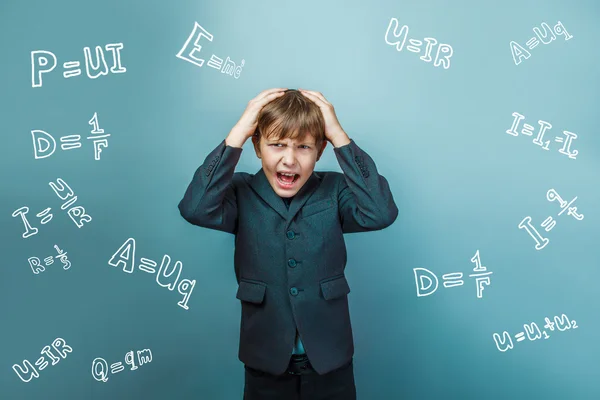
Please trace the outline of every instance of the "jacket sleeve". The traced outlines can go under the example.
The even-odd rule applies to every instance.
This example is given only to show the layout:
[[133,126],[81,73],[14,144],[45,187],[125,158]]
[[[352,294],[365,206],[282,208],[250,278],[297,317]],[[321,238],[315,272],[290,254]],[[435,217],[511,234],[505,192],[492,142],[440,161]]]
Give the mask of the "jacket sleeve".
[[398,209],[395,203],[387,181],[383,176],[378,173],[375,163],[367,153],[357,146],[354,140],[350,139],[350,143],[333,149],[345,177],[340,182],[338,189],[338,197],[339,211],[343,233],[349,233],[380,230],[389,226],[397,219]]
[[229,233],[236,234],[237,230],[237,204],[234,180],[234,171],[243,149],[226,145],[224,139],[215,149],[208,154],[203,163],[196,171],[191,182],[178,206],[180,212],[183,218],[192,224]]

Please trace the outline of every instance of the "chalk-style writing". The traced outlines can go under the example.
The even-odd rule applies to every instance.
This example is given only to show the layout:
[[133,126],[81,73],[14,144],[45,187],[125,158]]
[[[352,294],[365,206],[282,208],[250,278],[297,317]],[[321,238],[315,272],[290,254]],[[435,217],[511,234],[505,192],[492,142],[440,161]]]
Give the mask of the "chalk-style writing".
[[[415,53],[420,53],[425,41],[425,45],[424,54],[419,58],[428,63],[434,60],[433,64],[436,67],[442,65],[444,69],[450,68],[450,58],[453,54],[453,50],[451,46],[440,42],[434,59],[431,55],[433,49],[439,42],[434,38],[427,37],[422,40],[414,39],[408,39],[409,45],[406,46],[406,50]],[[395,46],[398,52],[402,51],[406,43],[409,30],[408,25],[403,25],[398,31],[399,23],[398,18],[391,18],[386,31],[384,39],[387,44]]]
[[[70,207],[76,202],[78,198],[66,182],[62,179],[58,178],[56,183],[52,182],[49,183],[50,186],[61,200],[70,199],[61,205],[61,210],[67,210],[67,213],[74,223],[80,228],[87,222],[91,221],[92,217],[87,214],[84,207],[80,205]],[[23,206],[13,212],[11,216],[15,217],[20,216],[25,227],[25,231],[22,235],[23,238],[27,238],[38,233],[38,228],[31,226],[26,216],[29,211],[29,207]],[[51,208],[46,208],[35,216],[41,219],[41,224],[43,225],[51,221],[54,215],[50,213]]]
[[[561,209],[557,216],[559,216],[567,210],[567,215],[570,215],[577,220],[582,220],[585,216],[577,212],[577,207],[572,205],[578,197],[576,195],[569,203],[561,198],[555,189],[549,189],[546,195],[548,201],[552,202],[557,201]],[[532,220],[531,216],[526,216],[518,225],[518,229],[523,229],[532,237],[536,244],[535,245],[536,250],[541,250],[549,243],[549,239],[542,236],[536,228],[532,224]],[[540,224],[548,233],[556,226],[556,222],[551,215]]]
[[[572,142],[579,136],[575,133],[564,130],[563,133],[564,136],[555,136],[554,141],[563,144],[562,148],[559,149],[558,152],[567,156],[571,159],[575,159],[578,154],[578,150],[572,150],[571,148]],[[545,150],[549,150],[549,145],[552,140],[544,140],[544,134],[552,128],[552,124],[546,121],[538,120],[539,128],[536,136],[532,142]],[[514,136],[518,136],[519,134],[518,128],[521,122],[525,117],[517,112],[513,112],[512,115],[514,118],[512,125],[509,129],[505,131],[508,134]],[[534,126],[528,124],[524,124],[520,132],[522,135],[529,136],[533,136],[534,130]]]
[[[122,362],[116,362],[109,365],[104,358],[98,357],[93,360],[92,365],[92,375],[94,379],[100,382],[107,382],[109,374],[116,374],[123,371],[125,368]],[[130,366],[131,371],[138,369],[139,367],[152,361],[152,353],[150,349],[137,350],[137,365],[134,351],[131,350],[125,354],[124,360],[126,365]]]
[[[171,269],[169,270],[171,259],[169,255],[165,254],[159,267],[157,273],[156,269],[157,263],[151,259],[141,258],[138,267],[141,271],[152,274],[156,273],[156,281],[158,285],[172,291],[176,288],[178,292],[184,296],[182,300],[176,303],[187,311],[189,309],[188,302],[197,280],[182,279],[177,283],[181,275],[183,266],[181,261],[176,261]],[[135,266],[135,252],[136,248],[135,239],[129,237],[112,256],[108,262],[109,265],[116,267],[123,266],[123,271],[129,273],[133,273]]]
[[[43,84],[42,75],[52,72],[57,67],[57,58],[55,54],[50,51],[42,50],[31,51],[32,87],[42,87]],[[83,52],[85,60],[85,67],[88,78],[95,79],[108,74],[109,70],[104,51],[101,46],[96,46],[94,57],[89,47],[84,47]],[[111,53],[112,59],[112,65],[109,71],[114,74],[125,73],[127,69],[122,66],[121,57],[121,51],[123,48],[123,43],[113,43],[105,45],[105,50]],[[81,75],[80,61],[68,61],[63,63],[63,77],[66,79]]]
[[[436,274],[425,268],[413,268],[415,278],[417,297],[422,297],[432,295],[438,288],[439,281]],[[470,261],[476,265],[473,269],[473,273],[468,276],[475,279],[475,282],[477,298],[482,298],[483,294],[484,286],[491,286],[491,280],[490,275],[494,272],[487,271],[487,267],[482,265],[480,256],[478,249]],[[442,275],[443,283],[444,288],[451,288],[461,286],[464,284],[462,272],[455,272]]]
[[[527,323],[523,325],[524,331],[518,332],[514,336],[516,342],[522,342],[526,340],[532,342],[542,338],[547,340],[550,336],[547,331],[553,331],[558,328],[558,331],[565,331],[571,329],[577,329],[578,326],[575,320],[570,320],[564,313],[560,316],[554,316],[554,323],[550,318],[545,317],[546,324],[542,327],[548,330],[542,330],[540,328],[535,322]],[[503,331],[501,335],[495,332],[492,336],[497,348],[501,352],[505,352],[514,348],[514,343],[511,336],[507,331]]]
[[[42,356],[37,359],[34,363],[35,367],[34,367],[29,360],[25,359],[22,364],[14,364],[12,367],[20,379],[24,382],[28,382],[35,378],[39,378],[39,372],[46,368],[51,360],[53,366],[63,359],[67,358],[67,354],[72,352],[72,347],[66,344],[65,340],[61,338],[57,338],[53,341],[51,346],[47,345],[41,351]],[[53,350],[59,355],[56,355],[51,351]]]
[[[34,153],[34,159],[40,159],[50,157],[56,151],[56,141],[51,133],[41,130],[31,130]],[[87,123],[92,126],[91,135],[86,138],[93,141],[94,149],[94,159],[99,161],[102,148],[108,148],[108,138],[112,135],[104,133],[104,129],[100,129],[99,126],[97,113],[95,112],[93,116]],[[82,136],[75,134],[60,136],[61,149],[65,151],[82,147],[80,141]]]
[[[546,22],[542,22],[541,25],[543,33],[539,27],[534,27],[533,30],[536,36],[533,37],[526,42],[526,47],[531,50],[538,46],[540,42],[546,45],[550,43],[560,35],[564,36],[565,41],[569,40],[574,37],[568,33],[562,23],[559,20],[553,31]],[[529,51],[515,41],[510,41],[510,47],[514,63],[518,65],[524,60],[528,59],[531,55]]]
[[53,256],[51,255],[43,259],[45,265],[42,265],[38,257],[29,257],[28,260],[29,264],[32,269],[34,274],[38,274],[45,271],[45,266],[48,266],[52,265],[54,262],[54,258],[58,259],[63,265],[63,269],[67,270],[71,267],[71,263],[67,258],[67,252],[63,251],[56,244],[54,247],[58,254],[59,255]]
[[[199,67],[204,65],[205,59],[198,57],[198,55],[203,47],[201,43],[201,39],[204,38],[210,42],[213,42],[213,35],[196,22],[195,21],[194,27],[183,46],[177,54],[176,57],[191,63]],[[206,65],[219,71],[223,74],[233,75],[235,79],[239,79],[242,69],[245,64],[245,60],[242,59],[239,66],[228,56],[224,63],[221,57],[212,54]]]

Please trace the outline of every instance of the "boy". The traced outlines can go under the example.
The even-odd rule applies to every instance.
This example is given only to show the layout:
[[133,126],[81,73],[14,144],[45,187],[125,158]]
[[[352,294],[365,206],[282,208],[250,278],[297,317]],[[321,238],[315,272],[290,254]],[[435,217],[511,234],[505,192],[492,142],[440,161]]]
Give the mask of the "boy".
[[[353,368],[354,347],[347,297],[350,289],[344,275],[346,251],[343,233],[383,230],[395,221],[398,212],[386,179],[378,174],[374,161],[348,137],[339,124],[332,105],[319,92],[277,88],[263,91],[251,101],[240,119],[225,139],[206,158],[196,172],[179,205],[180,214],[191,224],[235,234],[235,274],[239,285],[236,296],[242,303],[239,358],[245,365],[244,400],[307,399],[351,400],[356,398]],[[257,157],[261,159],[262,167],[255,175],[234,171],[244,143],[251,136]],[[314,167],[329,141],[334,147],[334,151],[343,172],[315,172]]]

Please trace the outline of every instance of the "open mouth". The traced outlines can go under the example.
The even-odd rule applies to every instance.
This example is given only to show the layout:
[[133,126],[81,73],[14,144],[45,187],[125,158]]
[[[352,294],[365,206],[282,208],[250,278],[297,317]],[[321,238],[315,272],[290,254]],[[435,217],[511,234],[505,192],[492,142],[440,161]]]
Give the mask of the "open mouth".
[[296,182],[298,180],[299,176],[300,175],[296,174],[295,173],[293,177],[288,175],[282,174],[278,172],[277,175],[277,180],[282,187],[289,187],[293,186]]

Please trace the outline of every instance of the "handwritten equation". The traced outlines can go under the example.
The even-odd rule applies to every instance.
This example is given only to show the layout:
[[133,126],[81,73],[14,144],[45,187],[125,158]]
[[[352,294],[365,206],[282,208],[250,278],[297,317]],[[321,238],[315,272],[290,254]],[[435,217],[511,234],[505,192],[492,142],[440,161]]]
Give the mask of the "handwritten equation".
[[[572,205],[578,197],[576,195],[569,203],[561,198],[555,189],[549,189],[546,195],[547,200],[551,202],[556,201],[559,203],[561,210],[557,216],[559,216],[567,210],[567,215],[570,215],[577,220],[582,220],[585,215],[577,213],[577,207]],[[549,243],[549,239],[542,236],[536,228],[532,224],[532,220],[531,216],[526,216],[518,225],[518,229],[523,229],[532,237],[536,244],[535,246],[536,250],[541,250]],[[540,224],[548,233],[556,226],[556,222],[551,215]]]
[[[555,137],[554,141],[563,144],[562,148],[558,150],[558,152],[567,156],[572,159],[575,159],[578,154],[578,150],[571,150],[571,143],[579,136],[575,133],[567,131],[563,131],[564,137],[558,136]],[[549,150],[550,139],[544,142],[544,134],[553,127],[551,124],[543,120],[539,120],[538,123],[540,127],[536,137],[533,139],[533,143],[539,146],[545,150]],[[514,118],[512,125],[505,133],[515,136],[519,135],[517,129],[520,123],[525,117],[517,112],[513,112],[512,115]],[[534,126],[525,123],[520,133],[527,136],[532,136],[534,131]]]
[[[181,59],[189,62],[201,68],[206,60],[198,57],[198,55],[203,47],[200,43],[201,39],[205,37],[208,41],[212,42],[214,36],[205,29],[196,22],[193,29],[183,46],[176,56]],[[235,79],[239,79],[242,69],[245,64],[245,60],[243,59],[238,67],[228,56],[224,64],[223,59],[212,53],[210,60],[206,63],[210,67],[219,70],[224,74],[233,75]]]
[[[521,342],[527,339],[530,341],[534,341],[542,338],[547,339],[550,337],[546,330],[542,331],[534,321],[531,324],[523,324],[524,330],[514,335],[516,342]],[[560,317],[554,315],[554,323],[550,318],[545,317],[546,324],[542,327],[552,331],[565,331],[571,329],[577,329],[578,327],[575,320],[570,321],[568,317],[563,313]],[[511,336],[507,331],[503,331],[502,336],[497,333],[493,333],[493,338],[497,348],[500,352],[505,352],[514,348],[514,344]]]
[[[56,147],[56,141],[52,135],[42,130],[31,130],[34,152],[34,158],[39,159],[46,158],[54,154]],[[104,130],[99,127],[98,117],[96,111],[93,116],[87,123],[92,126],[91,135],[86,138],[93,141],[94,149],[94,159],[99,161],[102,148],[108,148],[108,138],[111,134],[106,134]],[[80,139],[81,135],[68,135],[60,137],[61,149],[66,151],[81,147]]]
[[[122,362],[117,362],[110,364],[110,369],[106,360],[100,357],[93,360],[92,365],[92,375],[95,380],[102,382],[107,382],[108,380],[109,373],[114,375],[126,369]],[[151,349],[137,350],[137,366],[134,351],[132,350],[126,353],[124,359],[125,365],[131,366],[130,371],[138,369],[139,367],[152,361],[152,354]]]
[[[177,261],[168,273],[171,258],[166,253],[163,258],[156,277],[156,281],[159,286],[168,288],[171,292],[177,287],[178,292],[185,296],[177,304],[186,310],[190,309],[187,304],[194,288],[197,280],[182,279],[177,286],[183,267],[181,261]],[[114,267],[119,267],[122,263],[124,272],[133,273],[135,265],[135,250],[136,248],[135,239],[129,237],[112,256],[108,262],[108,264]],[[141,271],[152,274],[156,273],[157,263],[151,259],[145,258],[141,258],[138,267]]]
[[[574,37],[568,33],[561,22],[559,21],[554,27],[554,32],[547,23],[543,22],[540,24],[544,30],[543,35],[539,27],[534,27],[533,30],[536,35],[527,41],[526,45],[530,50],[538,46],[540,42],[545,45],[549,44],[556,39],[556,35],[563,35],[566,41]],[[511,51],[514,63],[518,66],[525,58],[525,60],[532,56],[530,52],[515,41],[511,41],[510,44]]]
[[[384,37],[386,44],[396,46],[397,51],[401,52],[406,42],[409,30],[408,26],[404,25],[398,31],[399,23],[398,18],[391,18],[387,28],[386,33]],[[417,54],[421,52],[421,48],[423,45],[423,41],[426,42],[424,53],[425,54],[418,58],[426,62],[431,62],[432,60],[431,54],[433,49],[439,42],[434,38],[427,37],[422,40],[414,39],[408,39],[409,43],[406,47],[406,50]],[[444,69],[448,69],[450,66],[450,58],[454,52],[452,48],[449,44],[440,43],[438,47],[433,65],[436,67],[442,65]],[[390,37],[390,30],[391,32],[393,37]]]
[[[66,344],[65,340],[61,338],[57,338],[53,341],[51,346],[48,345],[44,346],[40,353],[43,355],[34,362],[35,368],[29,360],[25,359],[22,364],[14,364],[12,367],[18,376],[22,381],[27,383],[33,379],[39,377],[39,372],[45,369],[49,365],[49,361],[51,361],[53,366],[59,363],[61,360],[66,358],[68,353],[72,353],[72,348]],[[52,348],[58,355],[58,356],[52,353]]]
[[[61,200],[71,199],[61,205],[61,210],[67,210],[67,213],[74,223],[80,228],[87,222],[91,221],[92,217],[85,213],[85,208],[79,205],[77,206],[71,207],[77,200],[78,198],[66,182],[60,178],[58,178],[56,183],[52,182],[48,183]],[[29,207],[23,206],[12,213],[13,218],[14,217],[20,216],[25,227],[25,231],[22,235],[23,238],[27,238],[38,233],[38,228],[32,227],[27,218],[26,215],[29,211]],[[36,214],[36,217],[41,218],[40,223],[43,225],[51,221],[54,215],[50,213],[51,208],[49,207]],[[67,189],[68,189],[68,193],[63,193]]]
[[[42,75],[52,72],[57,67],[57,58],[55,54],[50,51],[42,50],[31,51],[32,87],[42,87],[43,83]],[[103,75],[107,75],[109,70],[107,65],[103,48],[100,46],[95,46],[95,61],[93,58],[89,47],[83,47],[86,73],[89,79],[95,79]],[[121,65],[121,49],[123,49],[123,43],[113,43],[105,45],[106,51],[112,53],[112,65],[109,71],[114,74],[125,73],[127,69]],[[63,77],[66,79],[81,75],[80,61],[68,61],[63,63]]]
[[54,247],[58,254],[59,255],[53,256],[51,255],[43,259],[45,264],[46,265],[41,265],[40,259],[37,257],[29,257],[28,260],[29,264],[32,269],[34,274],[38,274],[45,271],[45,267],[46,266],[51,266],[54,262],[54,258],[58,259],[63,265],[63,269],[67,270],[71,267],[71,263],[67,258],[67,252],[63,251],[56,244]]
[[[425,268],[413,268],[415,278],[417,297],[422,297],[432,295],[438,288],[438,278],[436,274]],[[482,265],[478,249],[470,261],[475,264],[474,273],[468,276],[475,279],[477,297],[482,299],[483,295],[484,286],[491,286],[491,280],[490,275],[494,272],[487,271],[487,267]],[[451,288],[461,286],[464,284],[462,272],[455,272],[442,275],[444,288]]]

